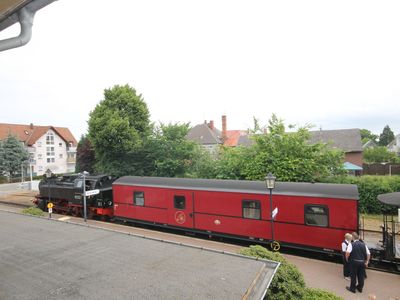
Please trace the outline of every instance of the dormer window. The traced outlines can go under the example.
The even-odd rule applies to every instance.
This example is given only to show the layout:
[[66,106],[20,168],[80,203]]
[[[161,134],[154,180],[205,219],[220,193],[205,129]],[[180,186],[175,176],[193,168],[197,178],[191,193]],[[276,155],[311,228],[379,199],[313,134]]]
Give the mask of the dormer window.
[[46,136],[46,144],[49,145],[54,145],[54,134],[52,132],[48,132]]

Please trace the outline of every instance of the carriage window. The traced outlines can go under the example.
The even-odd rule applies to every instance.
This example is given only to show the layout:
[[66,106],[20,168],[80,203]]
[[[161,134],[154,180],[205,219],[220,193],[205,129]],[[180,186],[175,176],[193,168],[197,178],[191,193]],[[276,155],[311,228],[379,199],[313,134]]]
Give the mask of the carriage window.
[[260,203],[259,201],[247,200],[243,200],[242,203],[242,212],[243,218],[254,219],[261,219],[261,214]]
[[185,196],[176,196],[175,194],[174,199],[174,208],[177,209],[185,209]]
[[324,227],[328,227],[328,209],[326,206],[316,205],[305,205],[305,224],[308,225],[319,226]]
[[134,192],[134,205],[139,206],[144,206],[144,192]]

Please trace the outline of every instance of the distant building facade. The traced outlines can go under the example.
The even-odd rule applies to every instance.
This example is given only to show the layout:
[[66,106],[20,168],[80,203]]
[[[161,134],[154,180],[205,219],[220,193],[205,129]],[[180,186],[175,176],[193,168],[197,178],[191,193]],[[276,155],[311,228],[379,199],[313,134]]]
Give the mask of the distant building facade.
[[14,124],[8,124],[0,123],[0,140],[4,140],[10,134],[15,136],[23,143],[30,155],[30,164],[33,175],[43,175],[48,168],[55,174],[75,172],[77,140],[76,140],[68,128],[63,127],[45,126]]
[[397,135],[396,135],[394,140],[388,144],[387,149],[391,152],[393,152],[397,154],[398,155],[400,155],[400,134],[399,134]]
[[360,131],[359,129],[342,129],[338,130],[328,130],[310,131],[311,136],[310,141],[312,143],[316,143],[320,142],[327,143],[330,147],[339,149],[343,151],[345,155],[345,162],[347,162],[362,168],[363,164],[363,150]]

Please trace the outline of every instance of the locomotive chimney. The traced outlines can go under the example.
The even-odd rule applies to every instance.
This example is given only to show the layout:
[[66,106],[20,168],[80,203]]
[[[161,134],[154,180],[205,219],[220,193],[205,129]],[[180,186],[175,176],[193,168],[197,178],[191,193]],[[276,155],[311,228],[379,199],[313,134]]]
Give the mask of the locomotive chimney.
[[222,115],[222,137],[224,141],[226,140],[227,136],[227,119],[226,115]]

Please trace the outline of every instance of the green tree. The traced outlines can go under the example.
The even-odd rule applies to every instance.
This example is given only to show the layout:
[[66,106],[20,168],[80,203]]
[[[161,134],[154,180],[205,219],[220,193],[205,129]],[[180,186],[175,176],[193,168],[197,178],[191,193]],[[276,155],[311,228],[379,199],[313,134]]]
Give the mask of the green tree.
[[398,159],[395,153],[391,152],[384,146],[377,146],[379,147],[365,149],[363,153],[364,161],[368,163],[376,163],[389,162],[396,163]]
[[148,154],[152,158],[148,163],[153,165],[153,169],[150,175],[164,177],[184,177],[185,175],[190,169],[196,156],[195,148],[198,146],[195,143],[186,139],[189,128],[189,124],[162,124],[155,128],[152,136],[148,140],[145,147]]
[[309,141],[310,138],[309,127],[300,127],[294,132],[286,132],[284,124],[282,120],[273,115],[267,127],[262,128],[256,123],[254,136],[255,144],[249,149],[250,153],[246,158],[246,162],[243,165],[243,174],[246,179],[255,180],[263,180],[265,176],[268,172],[272,172],[280,181],[302,181],[307,182],[318,181],[322,178],[330,175],[343,174],[343,160],[344,156],[343,152],[329,147],[329,145],[322,143],[311,144]]
[[383,146],[387,146],[389,143],[393,141],[395,137],[393,132],[390,128],[389,125],[386,125],[383,130],[379,137],[379,145]]
[[21,143],[16,136],[9,134],[5,140],[1,142],[0,153],[0,173],[2,173],[10,176],[10,178],[15,177],[13,176],[21,171],[21,166],[25,166],[29,158],[29,154]]
[[86,171],[90,173],[94,173],[95,158],[95,154],[92,146],[89,139],[86,135],[82,135],[77,147],[76,162],[76,172],[81,172]]
[[362,144],[364,144],[370,140],[376,143],[377,143],[378,137],[378,135],[372,133],[370,130],[366,129],[360,129],[361,138],[362,140]]
[[90,114],[88,123],[89,127],[89,138],[95,151],[97,171],[115,175],[143,175],[146,162],[146,154],[143,148],[143,142],[149,135],[151,131],[148,108],[141,95],[137,94],[136,90],[128,85],[121,86],[117,85],[112,88],[104,90],[104,98],[95,108]]

